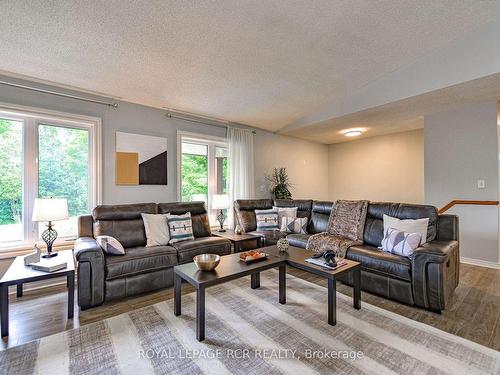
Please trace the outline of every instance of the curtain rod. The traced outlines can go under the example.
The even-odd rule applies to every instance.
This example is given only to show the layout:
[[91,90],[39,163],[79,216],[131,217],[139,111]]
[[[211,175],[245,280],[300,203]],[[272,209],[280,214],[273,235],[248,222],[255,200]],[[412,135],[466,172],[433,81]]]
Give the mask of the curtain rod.
[[0,81],[0,84],[12,87],[24,89],[37,92],[48,94],[61,97],[73,99],[92,103],[97,104],[105,105],[113,108],[117,108],[118,106],[117,102],[112,103],[101,101],[69,94],[62,93],[54,91],[42,89],[35,87],[28,86],[9,82],[5,81]]
[[[186,121],[196,123],[222,128],[226,128],[231,124],[226,125],[211,123],[200,120],[185,117],[181,116],[171,113],[166,113],[165,117],[170,118],[172,118]],[[256,130],[248,130],[252,132],[252,134],[256,134]]]

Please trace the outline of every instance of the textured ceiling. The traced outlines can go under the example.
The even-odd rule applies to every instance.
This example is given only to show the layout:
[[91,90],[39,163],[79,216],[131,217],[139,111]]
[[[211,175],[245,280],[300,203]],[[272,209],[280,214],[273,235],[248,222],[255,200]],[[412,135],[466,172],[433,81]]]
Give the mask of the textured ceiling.
[[90,1],[0,0],[0,70],[105,94],[133,102],[158,107],[167,107],[225,119],[275,131],[310,113],[325,102],[349,93],[449,43],[459,36],[499,16],[500,1],[454,0],[396,0],[392,1],[328,0],[302,1],[271,0],[185,1]]

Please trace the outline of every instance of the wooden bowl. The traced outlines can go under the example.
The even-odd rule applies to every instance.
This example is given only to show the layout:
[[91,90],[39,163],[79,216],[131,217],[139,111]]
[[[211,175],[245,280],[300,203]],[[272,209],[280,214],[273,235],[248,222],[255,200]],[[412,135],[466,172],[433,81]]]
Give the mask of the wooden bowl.
[[201,254],[194,257],[193,260],[198,269],[202,270],[203,271],[211,271],[215,269],[218,265],[220,261],[221,257],[219,255],[213,254]]

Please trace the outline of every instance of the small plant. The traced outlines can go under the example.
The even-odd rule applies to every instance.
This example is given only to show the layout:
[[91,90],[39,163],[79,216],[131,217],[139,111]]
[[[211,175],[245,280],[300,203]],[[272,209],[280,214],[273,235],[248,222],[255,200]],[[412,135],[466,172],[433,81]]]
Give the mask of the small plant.
[[275,168],[271,175],[266,176],[266,180],[271,183],[271,193],[275,199],[291,199],[292,197],[290,190],[293,186],[290,181],[285,168],[281,167],[282,168]]

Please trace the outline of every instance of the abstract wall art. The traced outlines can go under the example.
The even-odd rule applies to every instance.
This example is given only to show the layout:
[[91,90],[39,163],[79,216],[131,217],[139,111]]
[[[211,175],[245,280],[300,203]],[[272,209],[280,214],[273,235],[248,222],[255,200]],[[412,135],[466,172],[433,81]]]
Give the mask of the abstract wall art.
[[167,185],[167,138],[162,137],[150,136],[121,132],[116,132],[116,185]]

